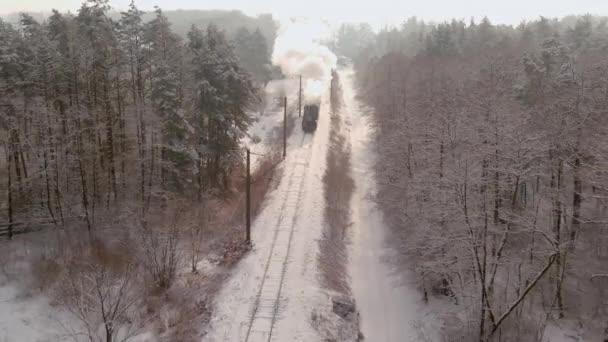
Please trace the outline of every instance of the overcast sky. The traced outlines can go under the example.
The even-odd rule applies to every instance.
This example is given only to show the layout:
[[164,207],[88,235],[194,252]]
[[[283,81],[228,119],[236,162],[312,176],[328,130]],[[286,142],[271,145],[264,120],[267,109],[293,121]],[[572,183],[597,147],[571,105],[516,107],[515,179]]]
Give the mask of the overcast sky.
[[[532,19],[542,15],[549,17],[560,17],[570,14],[587,14],[608,15],[608,0],[435,0],[319,0],[135,0],[140,9],[149,10],[158,5],[165,10],[176,9],[239,9],[248,14],[270,13],[282,19],[294,16],[310,16],[327,18],[332,24],[345,21],[352,22],[366,21],[377,28],[386,24],[400,23],[403,19],[414,15],[426,20],[440,21],[453,18],[467,19],[472,16],[478,18],[488,16],[492,22],[514,24],[524,19]],[[0,15],[18,11],[48,11],[52,8],[75,11],[83,0],[0,0]],[[110,0],[111,6],[119,10],[126,8],[130,0]]]

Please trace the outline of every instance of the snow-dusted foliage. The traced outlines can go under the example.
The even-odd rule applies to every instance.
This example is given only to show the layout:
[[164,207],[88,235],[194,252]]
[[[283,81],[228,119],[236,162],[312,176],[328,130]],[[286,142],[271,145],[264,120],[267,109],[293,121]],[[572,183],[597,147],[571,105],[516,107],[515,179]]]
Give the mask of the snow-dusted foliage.
[[270,58],[268,46],[266,39],[261,32],[259,28],[252,32],[251,32],[245,27],[241,27],[236,33],[234,39],[235,51],[244,68],[252,74],[257,82],[265,85],[270,81],[272,69],[270,63]]
[[82,216],[88,227],[92,228],[99,203],[107,207],[134,196],[145,213],[154,201],[168,198],[175,194],[198,194],[211,187],[228,185],[228,168],[240,164],[238,156],[239,141],[248,124],[246,112],[255,102],[255,90],[249,73],[242,68],[231,46],[219,28],[210,26],[202,36],[202,40],[185,44],[171,29],[171,25],[159,8],[151,21],[143,23],[143,13],[132,3],[117,21],[110,18],[108,1],[93,0],[83,3],[77,14],[63,14],[55,10],[46,23],[40,23],[24,13],[18,28],[0,22],[0,73],[2,145],[7,147],[7,174],[10,179],[11,199],[2,205],[10,208],[10,222],[20,221],[34,212],[54,224],[64,224],[67,217]]
[[189,41],[188,45],[192,58],[191,62],[194,79],[193,125],[198,139],[199,162],[199,184],[228,187],[229,170],[241,161],[240,141],[246,130],[250,121],[247,113],[256,97],[250,75],[239,65],[233,47],[222,32],[216,26],[210,25],[204,32],[194,27],[189,34]]
[[[214,202],[221,195],[237,193],[229,180],[242,176],[240,140],[248,126],[247,110],[255,103],[255,87],[221,30],[213,25],[205,29],[201,42],[186,42],[173,32],[168,19],[158,7],[147,22],[133,1],[125,12],[114,15],[107,0],[86,0],[75,14],[53,11],[46,21],[37,22],[32,15],[23,14],[16,25],[0,22],[0,238],[8,240],[51,232],[47,241],[6,241],[9,245],[22,246],[29,254],[19,260],[23,279],[9,279],[18,285],[32,273],[49,276],[39,286],[78,326],[77,330],[66,332],[72,340],[125,341],[145,330],[167,335],[179,324],[180,336],[195,336],[207,313],[200,310],[201,302],[193,301],[170,310],[190,317],[182,323],[172,318],[161,321],[159,312],[169,303],[155,304],[154,299],[172,291],[176,304],[181,298],[176,294],[187,293],[180,270],[185,266],[185,253],[178,253],[189,241],[192,260],[203,260],[210,252],[221,254],[225,240],[241,240],[237,234],[229,235],[224,228],[240,218],[239,199],[218,208],[217,215],[203,214],[216,220],[213,226],[202,221],[179,221],[207,210],[204,201]],[[207,287],[206,279],[199,280],[198,286]],[[198,296],[202,298],[208,294],[201,290]]]
[[487,19],[478,24],[455,21],[438,25],[417,25],[379,34],[376,43],[385,51],[376,57],[364,50],[358,61],[360,92],[377,113],[379,161],[377,165],[380,187],[378,199],[397,235],[402,237],[397,247],[406,257],[402,262],[416,270],[426,300],[435,301],[438,296],[450,302],[454,309],[444,312],[446,337],[451,341],[542,341],[546,326],[560,326],[566,319],[578,322],[589,338],[603,334],[605,321],[601,302],[606,299],[601,280],[606,269],[598,263],[606,257],[593,247],[607,235],[600,228],[608,219],[605,213],[605,192],[608,187],[603,169],[608,160],[606,127],[608,68],[603,52],[608,36],[604,23],[582,16],[572,28],[548,19],[522,24],[519,28],[494,26]]

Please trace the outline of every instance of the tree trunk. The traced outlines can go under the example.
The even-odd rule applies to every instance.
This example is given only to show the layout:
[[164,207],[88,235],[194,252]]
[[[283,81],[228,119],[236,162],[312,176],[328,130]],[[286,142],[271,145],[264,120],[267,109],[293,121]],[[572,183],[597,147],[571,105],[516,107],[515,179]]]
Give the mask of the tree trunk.
[[495,131],[495,162],[494,185],[494,211],[493,215],[494,225],[498,226],[501,220],[500,219],[499,212],[501,207],[502,201],[500,195],[500,180],[499,165],[498,136],[498,128],[496,124]]
[[121,164],[120,167],[122,188],[121,197],[123,199],[126,192],[126,164],[125,160],[127,151],[126,150],[126,133],[125,120],[123,108],[123,102],[121,93],[120,88],[119,73],[117,72],[115,81],[116,85],[117,107],[118,111],[119,125],[119,132],[120,138],[119,142],[121,155],[120,160]]
[[578,232],[580,228],[580,214],[582,199],[582,184],[580,174],[581,161],[579,155],[575,159],[573,167],[573,212],[571,224],[572,227],[570,235],[571,243],[571,248],[574,248],[574,243]]
[[26,163],[23,152],[23,149],[21,145],[19,140],[17,140],[18,147],[19,153],[19,157],[20,159],[23,172],[24,178],[28,179],[28,171]]
[[116,169],[115,165],[114,146],[114,138],[113,125],[114,119],[113,110],[110,101],[109,89],[108,85],[109,81],[109,76],[107,73],[104,82],[104,104],[106,115],[105,134],[106,132],[106,149],[108,164],[108,180],[109,190],[107,195],[108,197],[106,205],[108,208],[110,200],[110,193],[112,193],[114,201],[116,201],[117,195]]
[[7,225],[8,232],[8,236],[9,240],[12,239],[13,233],[13,201],[12,184],[11,161],[12,159],[11,154],[10,147],[6,149],[7,167],[7,172],[8,176],[7,183],[8,217],[8,227]]
[[81,186],[81,195],[82,203],[84,211],[84,218],[87,224],[87,228],[90,235],[92,228],[92,224],[91,220],[89,216],[89,203],[87,183],[86,172],[83,161],[83,154],[84,156],[82,134],[81,121],[79,117],[77,117],[76,122],[78,133],[77,138],[78,160],[79,173]]
[[553,215],[554,227],[555,247],[558,251],[555,262],[556,262],[556,288],[555,292],[558,314],[559,319],[564,317],[562,290],[563,275],[562,268],[562,254],[560,250],[561,246],[561,236],[562,214],[562,205],[560,195],[563,163],[560,159],[557,163],[557,173],[556,177],[552,177],[552,182],[554,186],[554,192]]
[[156,166],[156,160],[155,156],[157,152],[156,141],[156,134],[153,130],[152,132],[151,143],[151,152],[150,150],[151,156],[150,171],[148,179],[148,194],[145,207],[145,211],[146,213],[149,209],[150,204],[153,191],[152,191],[154,172],[154,170]]
[[23,181],[22,178],[20,165],[19,160],[18,150],[20,145],[17,130],[14,128],[11,129],[10,138],[11,136],[9,143],[10,147],[10,151],[13,155],[13,161],[15,164],[15,172],[19,193],[23,193],[23,189],[22,185]]
[[[47,142],[49,150],[49,156],[50,162],[48,163],[52,166],[53,178],[53,190],[52,192],[55,196],[55,208],[63,225],[64,221],[62,210],[62,206],[59,199],[60,197],[59,172],[59,167],[58,163],[56,143],[55,141],[50,111],[50,107],[47,95],[45,95],[46,108],[47,130]],[[47,183],[47,198],[52,199],[51,194]],[[48,183],[48,169],[46,170],[47,178]],[[45,94],[46,92],[46,85],[45,87]],[[49,207],[51,204],[49,201]],[[51,211],[51,217],[53,214]],[[55,224],[57,224],[54,218]]]
[[53,210],[52,205],[51,191],[51,187],[49,177],[49,171],[48,154],[45,148],[43,152],[44,173],[46,189],[46,202],[47,200],[46,206],[49,213],[55,225],[56,224],[57,224]]

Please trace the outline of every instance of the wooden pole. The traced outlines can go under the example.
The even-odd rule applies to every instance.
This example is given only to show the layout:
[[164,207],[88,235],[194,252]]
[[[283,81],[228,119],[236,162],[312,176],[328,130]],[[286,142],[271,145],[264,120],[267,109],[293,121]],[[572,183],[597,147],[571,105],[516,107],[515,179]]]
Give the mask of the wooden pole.
[[251,150],[247,149],[246,164],[247,171],[246,178],[246,244],[249,245],[251,244],[251,209],[250,190],[251,186],[250,165],[250,151]]
[[287,125],[287,121],[286,123],[287,115],[287,97],[284,97],[284,122],[283,129],[284,127],[283,142],[283,157],[285,160],[286,156],[286,143]]
[[300,75],[299,78],[299,117],[301,117],[302,113],[302,75]]
[[8,144],[11,146],[11,150],[6,149],[7,157],[8,184],[7,186],[8,188],[8,240],[12,239],[13,233],[13,209],[12,186],[11,166],[12,152],[12,148],[13,148],[12,144]]

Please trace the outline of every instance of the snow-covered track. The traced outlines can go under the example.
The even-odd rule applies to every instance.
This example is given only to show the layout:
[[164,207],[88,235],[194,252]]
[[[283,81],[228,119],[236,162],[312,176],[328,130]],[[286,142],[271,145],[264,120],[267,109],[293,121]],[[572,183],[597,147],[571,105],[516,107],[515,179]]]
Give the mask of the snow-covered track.
[[265,267],[262,282],[256,296],[249,321],[245,341],[247,342],[270,341],[280,307],[281,293],[288,264],[288,260],[301,200],[303,187],[311,152],[310,143],[311,135],[304,135],[301,144],[302,148],[296,150],[294,167],[290,170],[288,189],[281,206],[280,215],[276,225],[271,249]]
[[292,341],[305,342],[318,340],[318,334],[309,320],[318,303],[325,303],[326,297],[319,289],[317,270],[315,259],[318,251],[318,240],[322,234],[324,199],[321,180],[324,173],[328,135],[328,115],[321,115],[316,133],[306,134],[297,127],[288,141],[287,156],[281,164],[282,172],[277,187],[266,197],[264,208],[253,222],[252,231],[253,248],[238,264],[214,301],[214,311],[209,324],[209,328],[203,338],[203,342],[217,342],[270,341],[277,342]]

